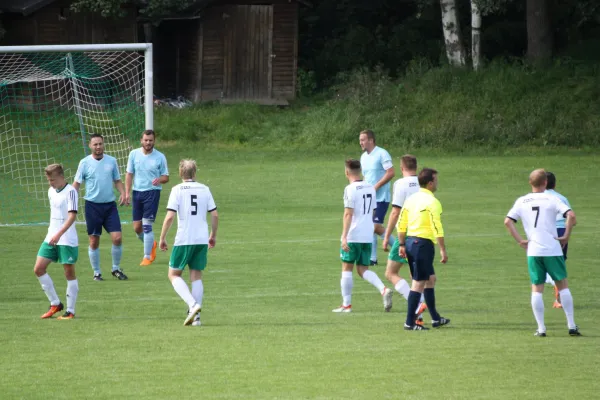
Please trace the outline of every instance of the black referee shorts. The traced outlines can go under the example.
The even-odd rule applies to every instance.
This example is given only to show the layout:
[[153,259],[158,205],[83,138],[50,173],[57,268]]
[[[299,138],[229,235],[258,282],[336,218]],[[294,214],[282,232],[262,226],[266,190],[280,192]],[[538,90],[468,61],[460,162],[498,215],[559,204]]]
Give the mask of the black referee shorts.
[[435,250],[433,242],[431,240],[417,237],[407,237],[405,243],[408,262],[411,271],[412,279],[416,281],[424,281],[428,280],[430,276],[435,274],[433,263],[435,254]]

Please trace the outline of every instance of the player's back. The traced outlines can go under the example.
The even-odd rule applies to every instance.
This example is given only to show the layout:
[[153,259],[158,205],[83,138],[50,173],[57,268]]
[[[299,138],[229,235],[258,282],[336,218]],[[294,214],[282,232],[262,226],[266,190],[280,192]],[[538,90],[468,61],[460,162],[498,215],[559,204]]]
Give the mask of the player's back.
[[353,208],[353,216],[351,226],[348,235],[348,242],[359,243],[371,243],[374,230],[373,215],[373,211],[376,207],[376,196],[374,187],[370,184],[364,181],[355,181],[346,187],[344,196],[345,202],[345,208]]
[[208,226],[206,218],[207,213],[216,209],[216,206],[209,188],[205,185],[197,182],[185,182],[175,186],[172,191],[167,207],[170,210],[177,211],[178,221],[178,227],[174,246],[183,245],[204,244],[208,244]]
[[409,176],[398,179],[394,184],[393,187],[393,193],[392,204],[393,206],[402,207],[407,198],[413,194],[418,192],[420,188],[417,176]]

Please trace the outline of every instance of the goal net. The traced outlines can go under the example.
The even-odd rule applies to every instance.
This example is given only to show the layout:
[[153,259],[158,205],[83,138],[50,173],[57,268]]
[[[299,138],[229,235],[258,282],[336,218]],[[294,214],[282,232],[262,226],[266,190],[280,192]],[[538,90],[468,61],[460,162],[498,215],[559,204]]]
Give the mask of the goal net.
[[[104,136],[105,152],[117,159],[123,181],[129,151],[138,143],[142,130],[152,128],[152,78],[151,45],[147,44],[116,45],[33,46],[0,47],[0,225],[48,223],[49,213],[47,192],[49,187],[44,172],[46,166],[53,163],[62,163],[67,181],[72,184],[79,161],[89,153],[89,134],[100,134]],[[83,221],[83,212],[77,218]]]

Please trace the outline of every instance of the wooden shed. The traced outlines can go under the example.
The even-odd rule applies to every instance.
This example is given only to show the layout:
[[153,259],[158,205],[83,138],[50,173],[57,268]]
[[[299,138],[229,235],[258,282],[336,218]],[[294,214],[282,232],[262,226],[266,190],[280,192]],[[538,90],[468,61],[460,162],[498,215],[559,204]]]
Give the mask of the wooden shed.
[[69,8],[72,1],[68,0],[0,0],[0,8],[2,20],[6,33],[0,44],[5,45],[40,45],[73,44],[122,43],[138,43],[137,10],[133,7],[128,8],[125,17],[116,19],[108,19],[92,13],[73,13]]
[[182,95],[195,102],[217,100],[225,103],[248,101],[263,104],[286,104],[295,97],[296,85],[298,37],[298,2],[293,0],[202,0],[195,3],[194,9],[177,17],[163,20],[155,31],[153,37],[155,56],[155,91],[162,96]]

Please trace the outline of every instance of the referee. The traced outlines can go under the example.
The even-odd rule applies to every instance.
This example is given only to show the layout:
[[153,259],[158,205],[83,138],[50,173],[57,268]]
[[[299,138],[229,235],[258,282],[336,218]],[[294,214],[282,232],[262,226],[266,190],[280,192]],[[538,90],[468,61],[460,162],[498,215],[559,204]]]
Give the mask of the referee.
[[422,293],[432,319],[432,327],[437,328],[447,324],[451,321],[440,316],[436,309],[434,289],[436,278],[433,263],[435,252],[434,245],[437,239],[440,249],[442,263],[446,263],[448,259],[445,247],[443,229],[441,221],[442,206],[433,194],[437,190],[438,181],[436,169],[424,168],[418,174],[420,190],[407,198],[402,208],[397,228],[400,246],[399,255],[408,259],[412,280],[411,290],[409,294],[407,316],[404,326],[404,330],[425,330],[429,329],[415,323],[415,316]]

